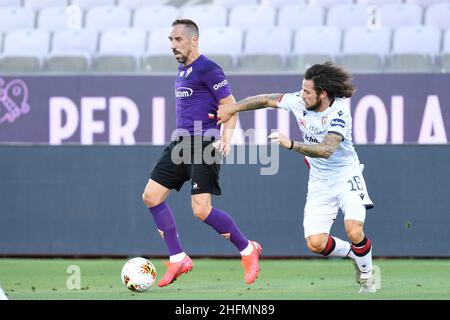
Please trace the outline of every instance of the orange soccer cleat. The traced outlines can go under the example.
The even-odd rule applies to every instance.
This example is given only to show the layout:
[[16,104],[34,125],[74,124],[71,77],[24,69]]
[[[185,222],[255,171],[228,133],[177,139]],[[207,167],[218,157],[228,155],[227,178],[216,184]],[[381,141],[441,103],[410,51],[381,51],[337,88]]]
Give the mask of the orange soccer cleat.
[[166,262],[166,266],[168,267],[164,275],[160,281],[159,280],[158,284],[159,287],[163,287],[168,285],[174,282],[177,278],[183,274],[191,271],[193,267],[193,263],[189,256],[185,255],[187,256],[183,258],[183,260],[177,263]]
[[250,241],[253,247],[253,250],[250,255],[246,256],[242,256],[242,263],[241,263],[244,267],[244,277],[247,284],[251,284],[255,281],[258,276],[260,270],[259,265],[259,257],[261,253],[262,249],[261,245],[258,243],[254,241]]

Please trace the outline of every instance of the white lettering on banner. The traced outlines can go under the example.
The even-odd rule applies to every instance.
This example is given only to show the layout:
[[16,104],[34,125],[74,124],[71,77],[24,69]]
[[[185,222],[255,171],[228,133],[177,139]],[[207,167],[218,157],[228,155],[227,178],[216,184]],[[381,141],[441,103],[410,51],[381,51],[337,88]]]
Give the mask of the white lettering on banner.
[[277,114],[277,131],[284,134],[289,137],[290,135],[290,118],[289,111],[279,108],[278,107]]
[[[68,139],[73,138],[78,128],[80,128],[80,143],[84,145],[89,145],[95,143],[95,134],[105,133],[105,121],[95,120],[94,114],[107,109],[109,104],[109,117],[108,121],[109,129],[109,138],[108,142],[113,145],[126,144],[135,144],[136,142],[134,134],[138,127],[140,117],[139,110],[135,103],[130,99],[126,97],[112,97],[108,100],[104,97],[82,97],[80,110],[72,100],[66,97],[51,97],[49,101],[49,141],[51,145],[58,145]],[[123,116],[127,120],[123,121]]]
[[396,144],[403,144],[404,140],[404,127],[403,123],[404,115],[404,101],[403,96],[392,96],[391,101],[391,143]]
[[[133,145],[136,143],[134,134],[139,124],[139,113],[138,108],[134,102],[130,99],[125,97],[111,97],[109,103],[109,140],[111,145]],[[125,114],[127,121],[123,123],[122,118],[122,114]]]
[[[74,134],[77,129],[79,121],[79,116],[77,107],[73,101],[68,98],[64,97],[51,97],[49,103],[49,143],[52,145],[59,145],[64,139],[68,139]],[[63,116],[65,116],[65,124],[63,124]]]
[[378,144],[382,144],[387,143],[388,131],[388,117],[385,106],[383,102],[378,96],[372,95],[367,95],[362,98],[355,109],[354,120],[354,139],[356,143],[364,144],[368,142],[367,133],[367,129],[366,125],[367,121],[367,115],[369,110],[373,110],[375,117],[375,134],[374,143]]
[[165,132],[166,119],[165,118],[165,97],[153,97],[152,102],[152,143],[155,145],[163,145],[166,143]]
[[255,131],[255,144],[262,145],[267,144],[267,138],[268,134],[267,125],[267,109],[257,109],[259,110],[255,110],[255,118],[254,122],[255,126],[254,125]]
[[419,135],[418,142],[419,144],[438,143],[447,143],[447,138],[444,123],[440,106],[439,100],[437,95],[429,95],[426,104]]
[[105,130],[105,126],[104,122],[94,120],[94,112],[97,110],[106,110],[106,98],[102,97],[83,97],[81,100],[81,110],[82,108],[81,117],[81,122],[80,126],[81,130],[81,144],[86,145],[93,144],[94,140],[94,133],[103,133]]

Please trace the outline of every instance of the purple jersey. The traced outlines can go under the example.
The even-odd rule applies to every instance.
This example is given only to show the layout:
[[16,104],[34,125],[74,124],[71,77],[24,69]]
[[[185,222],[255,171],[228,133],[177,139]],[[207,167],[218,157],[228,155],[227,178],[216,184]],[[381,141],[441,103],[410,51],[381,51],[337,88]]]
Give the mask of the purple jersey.
[[[222,69],[214,62],[201,54],[192,64],[184,66],[180,64],[176,78],[175,87],[177,121],[177,129],[183,129],[188,131],[192,135],[204,135],[206,130],[213,129],[219,130],[216,117],[219,100],[231,95],[231,91],[229,87],[228,82]],[[194,122],[201,122],[201,132],[199,124],[196,125],[194,133]]]

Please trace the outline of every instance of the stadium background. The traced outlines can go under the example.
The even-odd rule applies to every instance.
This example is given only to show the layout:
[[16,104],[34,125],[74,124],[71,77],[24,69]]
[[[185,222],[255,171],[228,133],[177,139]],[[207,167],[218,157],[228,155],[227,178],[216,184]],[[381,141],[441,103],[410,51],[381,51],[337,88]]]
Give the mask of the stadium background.
[[[200,50],[223,66],[236,99],[263,92],[288,92],[298,90],[304,69],[315,63],[333,60],[353,73],[358,92],[349,102],[353,114],[356,149],[366,167],[364,173],[375,208],[368,213],[366,232],[374,240],[374,257],[449,257],[449,180],[450,78],[450,3],[446,1],[421,0],[255,1],[37,0],[0,0],[0,229],[0,257],[86,257],[165,256],[165,248],[140,197],[151,168],[169,139],[175,123],[173,84],[177,64],[170,52],[167,37],[170,24],[177,17],[193,18],[200,26]],[[214,198],[216,205],[231,213],[245,233],[263,243],[265,257],[311,257],[304,243],[301,220],[306,193],[307,171],[299,155],[280,150],[279,170],[277,175],[260,175],[263,163],[223,166],[221,178],[223,196]],[[225,257],[236,255],[233,248],[192,216],[188,191],[185,186],[179,194],[173,193],[168,201],[174,211],[186,250],[194,256]],[[248,142],[239,134],[233,152],[265,145],[270,131],[279,129],[300,140],[295,119],[280,111],[267,110],[240,114],[241,130],[258,129]],[[341,214],[332,230],[344,239]]]

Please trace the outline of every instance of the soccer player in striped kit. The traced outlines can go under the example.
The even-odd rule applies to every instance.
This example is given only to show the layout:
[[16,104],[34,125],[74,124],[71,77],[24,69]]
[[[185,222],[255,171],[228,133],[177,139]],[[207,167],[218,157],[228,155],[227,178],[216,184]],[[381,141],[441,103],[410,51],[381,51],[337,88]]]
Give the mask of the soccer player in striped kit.
[[[356,271],[356,279],[360,286],[360,293],[376,292],[376,288],[372,265],[372,247],[370,239],[365,235],[363,228],[367,210],[374,206],[368,194],[362,171],[363,167],[353,146],[352,139],[352,120],[349,108],[342,98],[351,97],[355,90],[350,74],[331,62],[311,66],[305,73],[300,92],[281,94],[264,94],[250,97],[233,104],[220,106],[218,112],[219,123],[225,123],[238,112],[269,107],[284,109],[293,112],[303,136],[303,143],[292,140],[280,133],[274,132],[268,137],[281,146],[304,155],[306,164],[310,168],[307,197],[304,212],[304,234],[308,248],[313,252],[327,256],[348,257],[353,259]],[[330,230],[340,208],[343,212],[346,233],[351,243],[330,235]]]
[[[225,126],[221,136],[216,116],[217,105],[235,102],[226,78],[221,68],[211,60],[200,54],[198,49],[199,33],[198,27],[192,20],[180,19],[173,22],[169,38],[176,60],[180,63],[175,84],[177,130],[171,143],[163,152],[153,169],[143,194],[143,201],[148,208],[160,233],[166,244],[170,256],[167,270],[157,285],[161,287],[169,285],[180,276],[193,268],[192,260],[183,250],[177,231],[174,215],[165,201],[172,189],[180,190],[185,181],[191,180],[191,204],[194,215],[231,242],[241,254],[245,283],[252,284],[259,275],[259,256],[262,249],[260,244],[255,241],[249,241],[241,231],[228,213],[212,206],[211,194],[220,195],[219,175],[220,167],[217,155],[227,155],[230,150],[230,143],[237,120],[237,116],[232,118]],[[208,159],[204,155],[211,155]]]

